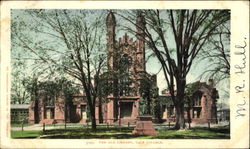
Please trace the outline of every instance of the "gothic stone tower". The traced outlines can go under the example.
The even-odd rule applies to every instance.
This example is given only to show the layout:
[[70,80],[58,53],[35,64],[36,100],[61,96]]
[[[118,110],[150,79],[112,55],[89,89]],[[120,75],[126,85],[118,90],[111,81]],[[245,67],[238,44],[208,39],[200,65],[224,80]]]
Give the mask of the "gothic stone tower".
[[136,23],[137,33],[136,37],[137,35],[136,53],[136,57],[138,62],[136,63],[138,64],[137,67],[137,72],[140,72],[145,73],[146,66],[145,65],[145,37],[144,32],[146,23],[145,20],[144,16],[140,13],[138,13]]
[[114,62],[113,57],[115,49],[115,32],[116,22],[114,14],[111,12],[110,12],[107,17],[106,21],[107,31],[107,43],[108,59],[108,66],[109,70],[113,70],[114,68]]
[[[112,11],[110,11],[108,15],[106,20],[107,30],[107,46],[108,62],[108,66],[109,70],[115,73],[119,71],[119,67],[123,67],[124,70],[125,69],[124,64],[127,63],[131,66],[127,66],[128,71],[129,74],[133,80],[132,86],[139,88],[138,87],[140,78],[146,73],[145,68],[146,70],[145,61],[145,45],[144,36],[145,20],[142,14],[140,13],[137,14],[136,23],[136,27],[137,31],[136,36],[137,39],[134,42],[133,38],[129,38],[129,36],[125,33],[117,42],[116,38],[116,34],[115,32],[116,22],[115,17]],[[138,91],[134,91],[133,95],[139,95]],[[119,81],[119,77],[118,80],[115,81]]]
[[107,16],[106,22],[107,28],[107,43],[108,65],[109,71],[113,73],[113,84],[116,89],[108,98],[107,111],[107,116],[108,122],[122,121],[122,123],[126,123],[129,121],[133,123],[138,115],[139,102],[138,99],[141,98],[139,91],[140,83],[140,79],[144,76],[146,76],[145,65],[145,46],[144,35],[145,21],[143,15],[139,13],[137,15],[136,22],[136,26],[137,31],[136,36],[137,39],[135,41],[131,38],[125,33],[117,42],[116,38],[116,34],[115,32],[116,22],[114,14],[111,10]]

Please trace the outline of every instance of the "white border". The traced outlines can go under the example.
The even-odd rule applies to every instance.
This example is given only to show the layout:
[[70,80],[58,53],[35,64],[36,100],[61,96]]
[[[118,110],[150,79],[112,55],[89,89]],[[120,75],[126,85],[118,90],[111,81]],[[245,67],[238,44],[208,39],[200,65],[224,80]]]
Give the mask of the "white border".
[[[1,91],[1,102],[0,106],[1,114],[1,126],[0,130],[1,134],[1,142],[0,146],[4,148],[83,148],[202,148],[245,148],[249,147],[249,68],[249,2],[237,1],[192,1],[139,1],[141,2],[133,1],[76,1],[38,1],[40,2],[32,1],[5,1],[1,3]],[[231,139],[222,139],[218,140],[214,139],[194,139],[190,140],[186,139],[171,139],[161,140],[164,144],[136,144],[136,140],[132,140],[135,144],[120,145],[114,144],[99,144],[97,139],[84,140],[82,139],[50,139],[10,139],[9,110],[10,112],[10,41],[10,9],[26,9],[28,8],[41,9],[102,9],[175,9],[231,9],[231,25],[232,29],[231,48],[231,67],[232,65],[231,74],[230,106],[231,114]],[[247,44],[246,50],[247,60],[247,66],[245,69],[246,73],[240,76],[234,74],[236,70],[232,67],[242,59],[234,56],[235,45],[238,45],[242,43],[245,36]],[[237,104],[241,103],[244,96],[247,100],[245,110],[246,116],[243,118],[235,118],[236,116]],[[235,93],[234,87],[240,84],[237,84],[242,81],[242,77],[246,79],[246,84],[244,92],[240,95]],[[87,145],[87,141],[95,142],[95,145]]]

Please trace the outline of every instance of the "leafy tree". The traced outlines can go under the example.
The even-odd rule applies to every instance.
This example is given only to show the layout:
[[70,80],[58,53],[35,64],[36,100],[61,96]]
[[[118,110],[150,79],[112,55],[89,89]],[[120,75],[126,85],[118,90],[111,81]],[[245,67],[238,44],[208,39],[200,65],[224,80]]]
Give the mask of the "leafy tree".
[[142,114],[146,114],[153,115],[155,119],[156,117],[157,122],[161,122],[162,120],[162,102],[159,97],[158,94],[158,88],[155,80],[153,79],[157,76],[144,76],[140,81],[140,86],[139,90],[140,94],[142,97],[140,100],[140,107],[139,112],[142,116]]
[[39,95],[39,84],[38,77],[36,76],[32,76],[34,77],[28,77],[24,78],[23,82],[24,88],[28,93],[29,93],[30,97],[29,101],[34,101],[39,100],[40,96]]
[[25,72],[22,71],[25,69],[26,65],[24,61],[12,60],[12,73],[11,71],[12,77],[11,94],[11,103],[16,104],[21,104],[28,103],[29,101],[30,96],[28,91],[25,88],[23,82],[25,79]]
[[99,83],[99,85],[97,91],[98,91],[97,96],[98,94],[98,103],[99,111],[98,109],[99,114],[98,112],[99,118],[99,123],[103,123],[102,107],[103,103],[107,102],[107,100],[106,100],[108,95],[110,95],[114,91],[112,82],[111,79],[112,81],[112,76],[110,72],[109,71],[104,73],[100,76]]
[[150,114],[152,113],[151,109],[152,95],[151,97],[152,93],[152,82],[148,79],[150,78],[144,77],[143,77],[140,82],[140,93],[142,96],[142,97],[145,101],[144,100],[146,107],[144,114]]
[[156,119],[156,122],[160,123],[164,120],[162,120],[163,114],[164,111],[162,110],[164,110],[162,104],[163,106],[163,102],[160,100],[159,96],[158,98],[155,98],[153,102],[153,114]]
[[[53,105],[55,104],[54,101],[59,98],[59,97],[64,99],[64,107],[60,107],[59,105],[59,108],[64,108],[65,106],[65,112],[69,112],[70,110],[69,111],[70,105],[71,107],[73,103],[72,100],[73,95],[79,93],[79,86],[77,85],[72,81],[67,80],[67,79],[63,77],[61,78],[56,78],[55,80],[51,81],[52,80],[42,81],[38,81],[38,78],[26,78],[24,81],[25,88],[30,95],[32,101],[36,104],[41,97],[48,97],[51,99],[52,99],[50,104]],[[65,113],[65,120],[68,120],[69,113]]]
[[145,76],[140,80],[140,86],[139,90],[140,94],[141,95],[143,100],[146,100],[142,102],[146,103],[145,104],[146,106],[144,113],[145,114],[150,114],[150,115],[156,112],[154,112],[155,106],[155,102],[157,102],[158,90],[156,83],[155,85],[155,80],[153,80],[153,77]]
[[11,47],[11,73],[12,77],[11,81],[11,103],[21,104],[28,103],[35,98],[38,79],[39,74],[43,74],[38,71],[33,71],[33,70],[29,68],[31,64],[30,63],[31,58],[29,58],[29,53],[20,50],[16,44],[12,42],[13,43]]

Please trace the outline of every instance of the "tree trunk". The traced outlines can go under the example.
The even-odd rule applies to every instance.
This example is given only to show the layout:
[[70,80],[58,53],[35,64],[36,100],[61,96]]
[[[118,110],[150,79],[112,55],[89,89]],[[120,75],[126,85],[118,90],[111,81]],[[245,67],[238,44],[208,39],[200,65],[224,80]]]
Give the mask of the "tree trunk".
[[98,113],[99,119],[99,123],[103,123],[103,118],[102,111],[102,107],[101,96],[99,99],[99,103],[98,107],[99,105],[98,109],[99,108],[98,112],[100,113]]
[[176,109],[176,118],[175,129],[179,129],[177,130],[181,129],[185,129],[185,125],[184,112],[184,108],[182,108],[179,106],[177,106]]
[[187,114],[189,126],[189,130],[190,129],[191,117],[190,113],[191,111],[191,103],[189,102],[191,102],[189,98],[188,99],[188,103]]
[[96,130],[96,123],[95,110],[95,106],[94,105],[91,107],[90,108],[91,122],[91,126],[92,130]]
[[[91,122],[92,128],[91,126],[92,130],[96,130],[96,124],[95,109],[95,101],[94,103],[95,99],[93,99],[92,98],[89,92],[87,92],[89,91],[85,89],[85,91],[87,98],[87,104],[90,111],[90,116]],[[93,100],[93,102],[91,101]]]
[[185,79],[179,79],[181,80],[177,80],[177,100],[175,108],[176,108],[176,120],[175,129],[185,129],[185,125],[184,110],[184,96],[185,86],[186,84]]

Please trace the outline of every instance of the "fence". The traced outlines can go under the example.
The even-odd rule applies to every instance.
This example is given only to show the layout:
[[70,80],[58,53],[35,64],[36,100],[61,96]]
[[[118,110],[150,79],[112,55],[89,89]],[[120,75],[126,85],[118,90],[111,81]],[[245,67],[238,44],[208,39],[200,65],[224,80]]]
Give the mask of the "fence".
[[[134,119],[106,119],[105,118],[104,123],[99,123],[97,124],[97,128],[114,129],[120,129],[118,130],[129,128],[134,128],[136,123],[135,124],[136,120]],[[91,129],[91,123],[87,121],[86,123],[63,123],[51,124],[47,124],[43,123],[42,125],[36,125],[39,129],[44,131],[50,129],[71,129],[80,128]],[[172,121],[168,121],[164,123],[154,123],[154,127],[158,130],[165,130],[174,128],[175,124],[176,123]],[[206,128],[210,129],[213,125],[208,119],[207,123],[199,124],[194,124],[188,123],[188,127],[191,128]],[[24,130],[26,128],[22,126],[22,130]]]
[[[42,129],[43,131],[51,129],[66,129],[64,130],[72,129],[83,128],[87,129],[91,129],[91,123],[87,122],[89,123],[82,124],[78,123],[67,123],[61,124],[63,123],[59,124],[47,124],[43,123],[42,125]],[[97,128],[114,129],[118,129],[120,130],[126,128],[132,128],[136,125],[134,125],[129,122],[125,125],[126,124],[116,123],[105,123],[97,124]]]

